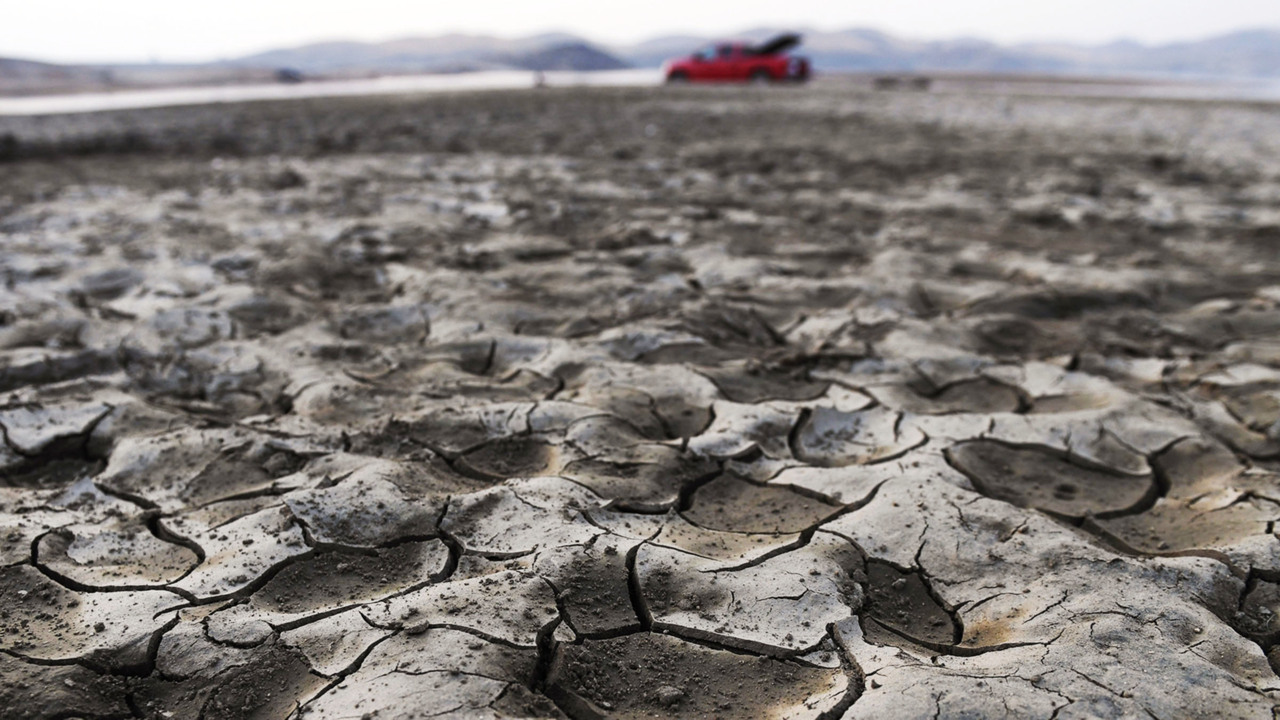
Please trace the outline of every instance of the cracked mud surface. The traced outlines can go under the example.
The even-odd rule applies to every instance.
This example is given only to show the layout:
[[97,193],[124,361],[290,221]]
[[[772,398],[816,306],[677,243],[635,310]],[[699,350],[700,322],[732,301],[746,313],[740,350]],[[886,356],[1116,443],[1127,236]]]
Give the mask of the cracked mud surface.
[[1280,688],[1280,146],[1280,119],[1251,106],[851,93],[820,84],[793,92],[576,90],[180,109],[0,122],[0,274],[0,708],[20,718],[598,718],[1273,717]]

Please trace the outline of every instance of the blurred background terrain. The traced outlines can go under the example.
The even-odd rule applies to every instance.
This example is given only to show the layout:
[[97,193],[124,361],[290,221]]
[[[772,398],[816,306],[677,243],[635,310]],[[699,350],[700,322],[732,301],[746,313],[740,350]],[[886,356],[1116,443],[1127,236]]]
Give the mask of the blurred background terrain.
[[[364,78],[391,75],[499,70],[582,71],[659,68],[663,61],[719,39],[717,35],[666,35],[628,44],[611,44],[567,33],[543,33],[514,38],[451,33],[374,42],[332,41],[277,48],[240,57],[205,62],[68,64],[4,57],[0,46],[0,94],[15,95],[188,85],[255,83],[279,80]],[[917,40],[863,27],[841,31],[804,31],[804,50],[820,72],[887,72],[1048,73],[1079,76],[1175,76],[1201,78],[1269,78],[1280,76],[1280,31],[1264,29],[1238,31],[1201,40],[1158,44],[1121,40],[1100,44],[1061,42],[1001,43],[973,38]],[[778,27],[762,27],[725,35],[754,42],[781,32]]]

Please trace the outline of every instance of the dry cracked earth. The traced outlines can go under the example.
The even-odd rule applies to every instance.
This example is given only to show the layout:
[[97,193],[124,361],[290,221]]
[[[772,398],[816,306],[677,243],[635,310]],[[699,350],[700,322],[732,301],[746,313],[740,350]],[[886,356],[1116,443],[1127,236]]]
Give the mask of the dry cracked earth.
[[578,90],[246,105],[0,121],[0,714],[12,718],[912,718],[1273,717],[1280,693],[1280,265],[1280,118],[1263,106],[855,93],[822,84],[791,90]]

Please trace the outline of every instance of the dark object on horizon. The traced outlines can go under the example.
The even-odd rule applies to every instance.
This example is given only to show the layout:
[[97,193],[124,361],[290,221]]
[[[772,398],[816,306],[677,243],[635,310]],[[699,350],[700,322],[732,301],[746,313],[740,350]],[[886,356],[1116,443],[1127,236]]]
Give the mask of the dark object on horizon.
[[277,82],[289,84],[301,83],[305,79],[303,73],[298,70],[291,68],[281,68],[276,70],[275,77]]
[[901,90],[928,91],[932,84],[932,79],[925,76],[904,77],[894,76],[878,76],[873,79],[873,87],[877,90],[889,91],[894,90]]
[[804,82],[810,78],[810,64],[807,58],[785,54],[800,43],[801,35],[786,32],[757,45],[742,43],[722,43],[704,49],[690,56],[669,61],[664,66],[663,72],[668,83],[698,82]]

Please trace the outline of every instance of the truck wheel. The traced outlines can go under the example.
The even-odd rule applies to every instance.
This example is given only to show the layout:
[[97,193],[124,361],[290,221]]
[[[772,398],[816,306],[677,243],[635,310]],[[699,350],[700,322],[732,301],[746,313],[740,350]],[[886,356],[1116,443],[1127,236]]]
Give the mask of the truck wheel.
[[667,76],[666,80],[666,84],[679,85],[685,84],[689,82],[689,77],[687,73],[683,71],[674,71]]
[[751,71],[748,77],[749,82],[754,85],[768,85],[772,80],[772,78],[768,71],[763,69],[757,69]]

